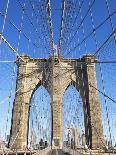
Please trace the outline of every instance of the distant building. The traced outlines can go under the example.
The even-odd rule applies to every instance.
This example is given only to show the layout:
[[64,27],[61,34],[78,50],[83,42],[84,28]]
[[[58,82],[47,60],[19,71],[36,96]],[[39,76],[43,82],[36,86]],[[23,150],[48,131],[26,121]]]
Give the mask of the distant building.
[[112,149],[113,147],[111,139],[109,142],[108,140],[108,149]]
[[6,141],[9,142],[10,136],[11,135],[7,135],[7,137]]
[[81,145],[84,146],[86,145],[86,141],[85,134],[82,134],[81,139]]
[[37,137],[36,139],[36,134],[34,129],[32,129],[31,144],[31,148],[34,149],[35,149],[36,145],[36,141]]
[[79,148],[80,146],[80,135],[79,131],[77,127],[72,127],[74,126],[68,128],[68,136],[67,134],[68,138],[68,143],[71,147],[72,148]]

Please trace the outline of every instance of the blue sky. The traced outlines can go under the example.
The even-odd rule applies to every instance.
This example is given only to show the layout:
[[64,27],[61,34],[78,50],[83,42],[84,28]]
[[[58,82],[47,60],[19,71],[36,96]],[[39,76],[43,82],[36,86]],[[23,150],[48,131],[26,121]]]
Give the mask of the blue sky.
[[[27,12],[23,15],[21,7],[17,0],[12,0],[14,1],[10,1],[8,11],[7,18],[3,35],[14,48],[18,50],[20,54],[27,54],[33,57],[49,57],[50,51],[49,36],[47,24],[46,17],[39,6],[35,5],[35,13],[34,15],[32,12],[32,8],[29,1],[21,1],[22,6],[26,2],[25,8]],[[68,1],[72,3],[72,8],[70,11],[70,15],[66,20],[65,25],[70,33],[66,33],[66,29],[64,29],[64,45],[62,41],[62,55],[66,57],[80,57],[84,54],[89,53],[95,53],[96,49],[95,43],[93,35],[83,43],[80,47],[76,45],[83,40],[83,39],[88,33],[92,31],[92,26],[91,15],[89,14],[81,27],[76,35],[75,33],[78,26],[88,9],[89,3],[91,4],[92,0],[84,0],[81,12],[78,16],[77,20],[75,21],[77,14],[79,5],[76,0]],[[13,100],[14,98],[14,93],[9,100],[3,100],[15,91],[16,76],[16,72],[17,68],[15,63],[0,63],[0,104],[0,109],[2,109],[0,112],[0,128],[3,138],[5,134],[4,131],[8,132],[9,133],[11,114]],[[103,73],[106,92],[110,97],[116,100],[116,88],[115,90],[116,82],[116,63],[112,64],[102,64],[102,69]],[[61,0],[51,0],[52,21],[53,35],[54,43],[58,46],[60,32],[61,10]],[[95,27],[108,17],[108,11],[107,6],[105,0],[96,0],[91,10],[92,14],[94,18],[94,25]],[[116,47],[112,36],[109,44],[105,46],[100,52],[100,61],[112,61],[116,60]],[[109,19],[107,22],[96,31],[96,39],[99,47],[110,33],[112,32],[111,23]],[[116,118],[115,120],[116,112],[116,104],[109,100],[107,100],[109,110],[110,124],[112,132],[112,137],[114,137],[114,142],[116,142]],[[7,60],[15,60],[16,56],[8,46],[3,42],[1,42],[0,47],[0,61]],[[102,110],[104,129],[105,134],[109,135],[107,129],[106,107],[104,101],[104,97],[99,94],[100,101]],[[98,88],[103,92],[100,71],[100,66],[98,63],[96,66],[97,76],[97,80]],[[3,15],[5,12],[7,0],[0,0],[0,11]],[[114,4],[114,0],[107,0],[109,8],[111,13],[116,10],[116,6]],[[19,34],[16,29],[10,24],[13,23],[22,30],[19,48],[18,47],[18,38]],[[116,26],[116,14],[111,17],[114,29]],[[0,33],[3,25],[3,18],[0,13]],[[28,17],[32,20],[34,26],[30,25]],[[10,114],[7,114],[9,103],[10,99]],[[67,102],[67,95],[65,95],[64,102],[64,106]],[[30,39],[30,43],[24,35],[25,33]],[[77,11],[73,12],[75,5],[77,10]],[[73,93],[72,87],[68,91]],[[8,129],[6,130],[6,124],[8,124]],[[35,43],[38,47],[32,45]],[[7,116],[8,118],[9,123],[7,123]],[[37,19],[35,15],[36,13],[38,17]],[[21,23],[23,23],[22,29],[21,27]],[[43,94],[47,93],[43,90]],[[36,93],[36,97],[40,93]],[[35,29],[38,29],[36,34]],[[40,12],[37,11],[39,7]],[[43,3],[46,1],[40,1]],[[41,19],[42,16],[45,19]],[[22,16],[24,16],[22,21]],[[67,11],[65,15],[66,17]],[[79,1],[82,2],[82,0]]]

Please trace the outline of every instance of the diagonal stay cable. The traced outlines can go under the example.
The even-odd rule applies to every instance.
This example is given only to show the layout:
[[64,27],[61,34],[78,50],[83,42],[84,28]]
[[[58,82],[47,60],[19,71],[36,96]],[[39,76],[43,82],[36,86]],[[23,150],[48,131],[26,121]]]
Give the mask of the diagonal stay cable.
[[[67,45],[71,45],[70,44],[74,38],[76,34],[80,28],[82,24],[86,18],[89,13],[90,10],[93,6],[95,2],[95,0],[93,0],[85,15],[82,19],[76,30],[74,34],[69,41],[68,43],[67,41]],[[67,46],[65,50],[66,50],[68,46]],[[65,51],[64,55],[66,53]]]
[[8,11],[9,5],[10,0],[7,0],[7,4],[6,8],[5,13],[3,24],[1,34],[5,33],[4,32],[6,21]]
[[95,55],[97,55],[104,46],[110,39],[116,32],[116,29],[114,29],[106,39],[98,48],[94,54]]
[[20,57],[20,58],[24,63],[25,61],[20,55],[18,51],[8,42],[2,34],[0,34],[0,37],[8,46],[16,55],[16,56]]
[[[84,3],[84,0],[83,0],[80,5],[78,11],[76,12],[76,16],[73,21],[72,24],[72,26],[68,28],[67,29],[65,25],[64,32],[66,31],[67,33],[67,36],[71,30],[72,31],[76,21],[78,19],[79,13]],[[66,37],[62,38],[61,37],[62,41],[64,41],[64,38]],[[66,25],[68,23],[66,22],[63,24]],[[75,7],[73,11],[75,11],[76,7]],[[61,19],[61,23],[63,20],[64,19]],[[66,42],[65,40],[64,45]],[[66,17],[65,21],[67,19]],[[75,5],[76,5],[76,4],[75,3]],[[70,30],[70,31],[69,32],[69,30]]]
[[81,44],[85,41],[97,30],[104,24],[105,24],[106,21],[110,19],[110,17],[116,14],[116,10],[114,11],[105,19],[103,20],[105,21],[103,21],[90,32],[89,34],[85,36],[83,40],[75,46],[72,50],[68,51],[66,55],[64,55],[64,57],[68,55],[69,53],[73,51],[78,47],[81,45],[83,45]]
[[111,100],[112,102],[116,103],[116,101],[110,97],[105,93],[104,93],[97,88],[92,85],[89,83],[90,87],[92,87],[104,96]]
[[[31,25],[32,25],[33,29],[34,31],[35,29],[36,34],[40,34],[39,33],[35,25],[30,18],[27,12],[27,9],[24,8],[19,0],[17,0],[17,2],[22,9],[23,10],[25,10],[25,15]],[[42,33],[44,38],[45,38],[45,39],[47,43],[47,39],[48,33],[44,34],[46,32]],[[44,24],[45,25],[45,21],[43,20],[44,21],[41,20],[42,23],[43,21],[44,25],[43,23],[44,29],[45,32],[45,28]],[[38,11],[41,10],[40,12],[42,12],[42,6],[41,6]],[[43,47],[44,45],[47,50],[46,44],[41,43],[43,44]],[[38,37],[41,41],[41,36],[38,35]],[[42,13],[40,17],[42,18],[43,14]],[[35,12],[33,10],[32,8],[32,10],[35,15]],[[42,28],[43,28],[43,27],[42,26]]]
[[[18,32],[22,31],[22,35],[26,38],[24,39],[30,40],[29,36],[24,32],[12,21],[7,18],[7,20]],[[38,44],[35,43],[37,42],[33,42],[31,41],[33,45],[37,48],[40,48]],[[5,15],[1,12],[0,13],[0,14],[3,18]]]
[[[74,20],[72,25],[71,28],[67,28],[67,36],[71,30],[72,32],[73,30],[73,28],[75,24],[77,19],[79,19],[76,17],[78,17],[81,9],[84,2],[84,0],[83,0],[79,7],[79,9],[75,18],[75,20]],[[64,44],[70,39],[67,39],[66,41],[66,37],[60,37],[60,41],[61,40],[65,43],[61,43],[65,45],[64,46],[63,48],[68,44]],[[70,30],[70,31],[69,32],[69,30]],[[64,42],[64,40],[65,40],[65,41]]]

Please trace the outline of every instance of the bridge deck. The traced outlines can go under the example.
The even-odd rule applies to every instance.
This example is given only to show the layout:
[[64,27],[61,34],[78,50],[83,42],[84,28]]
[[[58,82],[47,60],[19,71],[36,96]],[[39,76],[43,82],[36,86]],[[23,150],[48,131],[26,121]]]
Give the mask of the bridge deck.
[[93,150],[91,151],[86,152],[84,151],[85,152],[78,150],[80,151],[76,150],[78,151],[74,150],[66,151],[59,149],[55,149],[45,152],[47,151],[43,150],[39,151],[41,150],[37,151],[38,150],[34,151],[29,152],[31,151],[24,152],[26,151],[22,151],[15,153],[17,152],[10,152],[8,153],[7,151],[3,153],[4,152],[0,151],[0,155],[116,155],[116,152],[99,152],[94,150],[93,152]]

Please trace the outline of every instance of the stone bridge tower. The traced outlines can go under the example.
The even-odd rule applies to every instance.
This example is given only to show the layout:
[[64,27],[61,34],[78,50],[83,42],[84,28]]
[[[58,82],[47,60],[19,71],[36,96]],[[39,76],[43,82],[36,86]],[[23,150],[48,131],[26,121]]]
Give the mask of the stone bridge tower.
[[[62,98],[63,94],[70,84],[70,83],[74,84],[77,90],[79,91],[83,101],[84,120],[85,124],[85,133],[87,145],[92,149],[103,148],[104,146],[103,132],[101,116],[101,111],[98,96],[96,80],[95,61],[95,57],[91,55],[87,55],[79,59],[68,59],[64,58],[58,59],[58,57],[51,57],[48,59],[33,59],[27,56],[23,56],[17,59],[17,63],[18,69],[17,74],[16,91],[13,109],[12,116],[12,124],[11,128],[9,146],[13,149],[24,150],[27,145],[28,128],[29,114],[29,106],[30,100],[33,94],[40,85],[42,81],[44,86],[48,91],[51,97],[52,125],[52,148],[62,148]],[[21,61],[24,60],[25,62]]]

